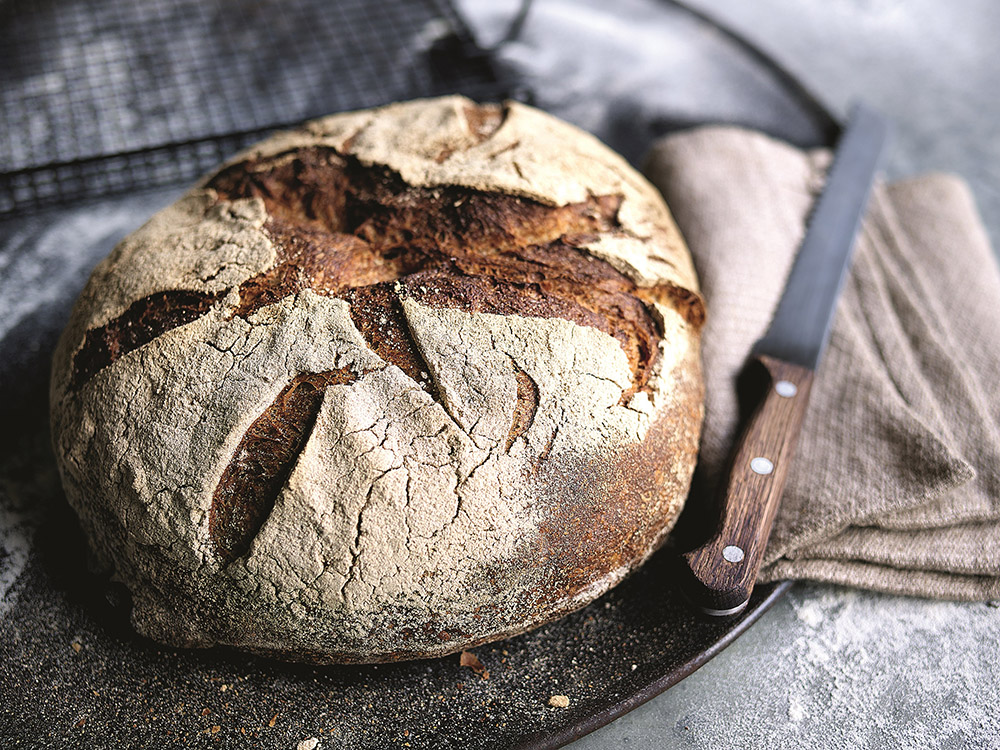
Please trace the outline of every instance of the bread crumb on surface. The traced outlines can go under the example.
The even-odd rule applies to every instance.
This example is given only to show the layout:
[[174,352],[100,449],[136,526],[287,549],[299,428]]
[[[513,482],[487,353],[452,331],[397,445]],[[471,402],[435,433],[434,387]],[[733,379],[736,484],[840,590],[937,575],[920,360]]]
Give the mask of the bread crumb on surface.
[[302,740],[298,744],[295,750],[314,750],[318,746],[319,742],[318,738],[313,737]]
[[469,667],[474,672],[482,677],[482,679],[489,679],[489,672],[474,653],[466,651],[462,651],[460,655],[460,665],[464,667]]
[[82,646],[79,642],[75,641],[74,640],[71,644],[71,648],[77,653],[81,652]]
[[549,706],[560,708],[565,708],[570,705],[570,701],[568,697],[564,695],[554,695],[549,698],[548,703]]

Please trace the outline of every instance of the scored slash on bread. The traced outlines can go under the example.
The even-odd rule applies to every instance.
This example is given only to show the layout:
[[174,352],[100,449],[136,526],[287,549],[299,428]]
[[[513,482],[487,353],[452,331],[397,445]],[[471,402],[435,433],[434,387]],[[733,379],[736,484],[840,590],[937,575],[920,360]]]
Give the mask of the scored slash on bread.
[[297,132],[280,134],[240,156],[122,243],[95,271],[62,338],[53,367],[53,433],[65,486],[97,553],[133,591],[135,625],[146,635],[180,645],[226,644],[288,658],[332,662],[377,661],[438,655],[525,630],[583,605],[614,584],[656,550],[681,508],[694,464],[702,410],[698,334],[704,315],[689,257],[661,199],[621,158],[573,127],[522,105],[476,105],[458,96],[324,118]]

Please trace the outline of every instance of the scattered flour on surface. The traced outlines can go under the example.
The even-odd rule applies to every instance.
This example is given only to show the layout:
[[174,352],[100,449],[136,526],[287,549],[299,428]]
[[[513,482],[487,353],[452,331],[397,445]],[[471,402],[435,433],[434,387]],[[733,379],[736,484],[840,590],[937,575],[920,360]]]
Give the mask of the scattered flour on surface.
[[[636,747],[735,748],[835,747],[840,748],[1000,748],[1000,665],[996,649],[982,646],[1000,642],[1000,610],[982,603],[958,603],[889,596],[822,585],[800,584],[722,654],[656,699],[616,722],[615,733],[626,725]],[[608,748],[608,734],[602,729],[572,745],[575,750]]]
[[797,609],[796,613],[799,619],[807,625],[815,629],[824,620],[822,610],[816,603],[810,602],[805,602],[802,606]]
[[31,541],[36,523],[35,515],[13,506],[13,501],[0,489],[0,615],[6,614],[14,604],[12,589],[27,563],[31,546]]
[[792,697],[789,702],[788,715],[790,720],[794,722],[800,722],[806,715],[805,709],[803,705],[797,697]]

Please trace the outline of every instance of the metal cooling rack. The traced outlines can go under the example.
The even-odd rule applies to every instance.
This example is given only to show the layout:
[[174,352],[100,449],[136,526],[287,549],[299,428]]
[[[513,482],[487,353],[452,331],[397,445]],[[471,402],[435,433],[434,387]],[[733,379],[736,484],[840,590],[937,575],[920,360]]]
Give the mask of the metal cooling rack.
[[189,181],[270,131],[333,112],[373,106],[398,99],[456,91],[480,99],[498,99],[510,93],[490,55],[476,47],[470,32],[446,0],[25,0],[6,0],[0,6],[0,218],[41,208]]

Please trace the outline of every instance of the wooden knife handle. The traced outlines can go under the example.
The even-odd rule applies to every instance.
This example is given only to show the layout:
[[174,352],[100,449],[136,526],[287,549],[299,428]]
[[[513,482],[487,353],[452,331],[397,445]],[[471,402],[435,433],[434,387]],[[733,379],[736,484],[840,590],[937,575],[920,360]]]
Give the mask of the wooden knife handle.
[[685,592],[706,614],[722,616],[739,613],[746,606],[752,591],[779,504],[806,410],[813,377],[812,370],[762,355],[758,360],[766,369],[768,377],[766,392],[746,426],[734,449],[727,481],[722,488],[721,517],[716,531],[708,543],[683,555],[686,568]]

